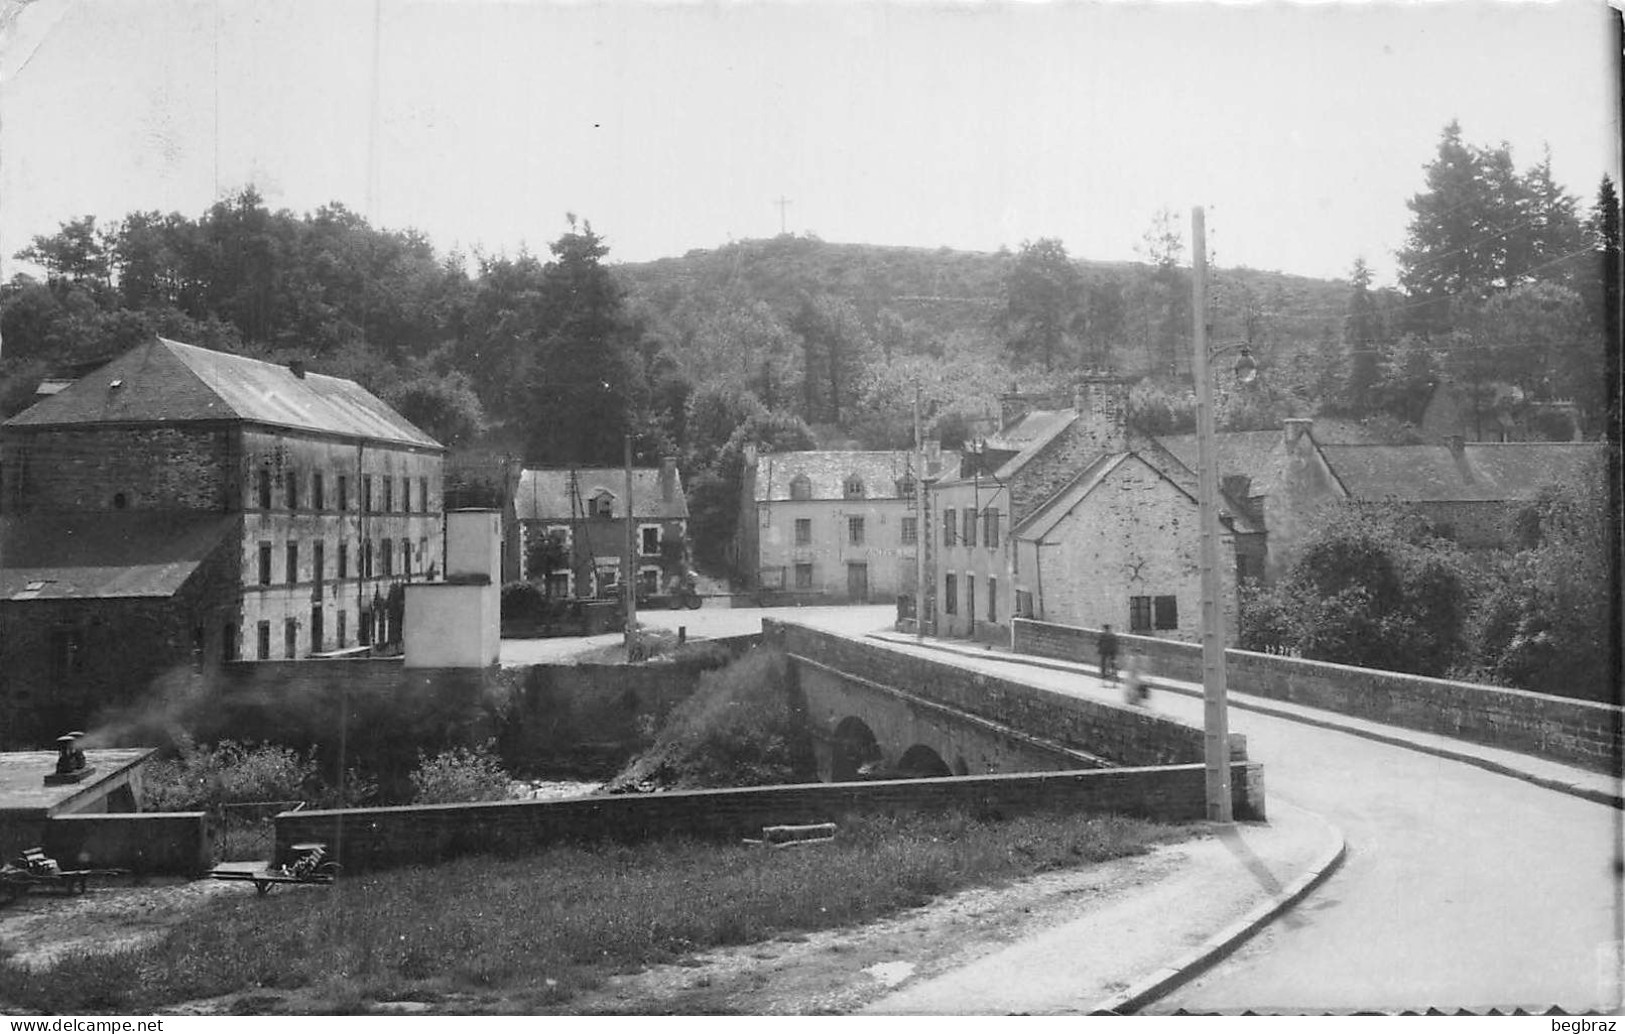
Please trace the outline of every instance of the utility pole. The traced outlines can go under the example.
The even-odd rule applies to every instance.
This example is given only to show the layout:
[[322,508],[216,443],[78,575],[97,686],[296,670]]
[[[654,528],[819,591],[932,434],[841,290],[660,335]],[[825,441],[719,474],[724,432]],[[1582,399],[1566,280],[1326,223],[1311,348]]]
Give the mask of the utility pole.
[[625,611],[624,642],[628,663],[637,660],[634,656],[636,615],[635,554],[636,526],[633,511],[632,435],[628,434],[624,438],[624,457],[626,496],[625,511],[625,551],[623,561],[622,587]]
[[914,497],[916,520],[916,559],[915,623],[917,641],[923,640],[924,630],[926,591],[926,552],[929,530],[925,512],[925,481],[924,448],[921,417],[920,387],[916,381],[913,414],[915,445]]
[[1204,708],[1204,748],[1207,819],[1227,824],[1232,821],[1232,812],[1223,611],[1220,604],[1221,588],[1218,566],[1219,519],[1216,442],[1206,325],[1206,289],[1205,212],[1201,206],[1192,209],[1193,281],[1193,370],[1196,382],[1199,468],[1199,560],[1202,600],[1202,673]]
[[790,199],[788,199],[781,195],[774,203],[779,207],[781,219],[781,235],[786,234],[786,219],[785,215],[787,207],[792,203]]

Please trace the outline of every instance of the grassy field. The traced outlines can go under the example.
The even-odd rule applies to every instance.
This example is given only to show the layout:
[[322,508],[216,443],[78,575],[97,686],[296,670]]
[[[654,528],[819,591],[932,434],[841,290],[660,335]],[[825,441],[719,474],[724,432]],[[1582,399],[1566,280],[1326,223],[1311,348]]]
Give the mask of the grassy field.
[[0,985],[9,1004],[38,1013],[162,1012],[178,1002],[244,992],[297,989],[316,1012],[359,1013],[380,999],[425,1001],[472,992],[494,1012],[569,1013],[572,998],[612,974],[679,959],[695,951],[868,922],[954,891],[1143,852],[1154,843],[1183,838],[1189,830],[1118,818],[1048,814],[988,822],[952,814],[848,821],[831,844],[783,850],[674,841],[638,845],[560,848],[519,859],[481,858],[341,880],[331,888],[293,893],[221,897],[171,930],[161,942],[114,953],[74,955],[38,972],[0,959]]

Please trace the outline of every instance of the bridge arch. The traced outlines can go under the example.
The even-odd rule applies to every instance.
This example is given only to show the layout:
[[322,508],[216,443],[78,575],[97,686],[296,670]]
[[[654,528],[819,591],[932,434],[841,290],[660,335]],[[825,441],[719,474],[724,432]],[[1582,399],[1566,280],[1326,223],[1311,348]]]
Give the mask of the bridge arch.
[[866,774],[865,769],[871,767],[882,759],[882,752],[873,730],[861,718],[850,716],[841,720],[834,730],[832,745],[831,779],[836,782],[857,781]]
[[948,765],[937,751],[931,747],[923,744],[915,744],[903,753],[897,764],[897,775],[902,778],[940,778],[954,774]]

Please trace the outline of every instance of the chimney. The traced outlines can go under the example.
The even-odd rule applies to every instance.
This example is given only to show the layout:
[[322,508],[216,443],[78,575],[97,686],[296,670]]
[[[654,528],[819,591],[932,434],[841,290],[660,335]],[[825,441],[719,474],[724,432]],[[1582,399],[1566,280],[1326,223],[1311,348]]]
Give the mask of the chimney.
[[1073,389],[1073,407],[1078,416],[1079,424],[1103,451],[1119,451],[1125,447],[1127,436],[1127,401],[1129,386],[1125,380],[1111,376],[1086,377]]
[[306,367],[304,359],[291,359],[287,364],[289,369],[297,379],[305,379],[306,375]]
[[1029,399],[1015,392],[1015,384],[1011,384],[1011,391],[1000,396],[1000,418],[999,431],[1004,431],[1017,422],[1030,411]]
[[1311,431],[1313,420],[1308,418],[1285,418],[1283,422],[1283,435],[1284,443],[1289,449],[1293,448],[1301,437]]
[[676,464],[676,457],[663,457],[660,472],[660,487],[662,502],[669,504],[674,500],[677,473]]

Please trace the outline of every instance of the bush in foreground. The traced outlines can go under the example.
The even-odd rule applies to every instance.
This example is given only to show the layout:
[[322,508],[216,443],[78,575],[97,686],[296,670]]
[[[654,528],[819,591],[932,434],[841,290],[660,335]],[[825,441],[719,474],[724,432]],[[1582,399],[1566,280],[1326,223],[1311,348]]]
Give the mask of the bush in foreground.
[[1189,831],[1130,819],[1051,812],[1005,820],[952,812],[931,816],[849,819],[831,844],[787,850],[678,841],[556,849],[516,860],[477,858],[344,880],[332,892],[220,897],[206,912],[178,923],[160,942],[107,955],[70,955],[43,972],[0,961],[0,984],[9,1003],[36,1012],[152,1012],[180,1002],[254,989],[261,995],[299,990],[302,1009],[355,1012],[371,1000],[434,1000],[449,993],[487,992],[500,997],[497,1007],[514,1012],[568,1011],[568,1001],[611,974],[675,960],[706,949],[873,921],[943,894],[1144,852],[1154,843],[1181,838]]

